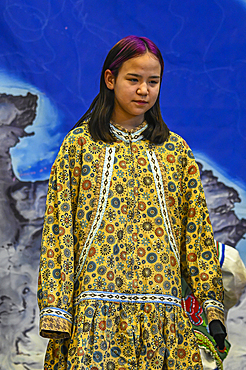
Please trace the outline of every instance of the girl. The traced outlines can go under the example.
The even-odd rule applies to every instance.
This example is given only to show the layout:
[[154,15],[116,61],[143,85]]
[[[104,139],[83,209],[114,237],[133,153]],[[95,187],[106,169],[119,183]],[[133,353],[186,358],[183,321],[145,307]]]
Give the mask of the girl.
[[43,233],[38,295],[40,310],[40,332],[42,336],[50,338],[45,360],[45,369],[84,369],[102,370],[159,369],[202,369],[197,343],[190,322],[181,305],[181,276],[186,280],[195,296],[203,305],[213,335],[220,348],[224,348],[223,306],[222,301],[223,291],[220,267],[216,255],[211,225],[197,166],[192,153],[185,141],[178,135],[169,131],[161,116],[159,97],[164,64],[160,51],[153,42],[144,37],[128,36],[117,43],[110,51],[105,61],[101,74],[100,91],[88,110],[75,127],[65,138],[51,171]]

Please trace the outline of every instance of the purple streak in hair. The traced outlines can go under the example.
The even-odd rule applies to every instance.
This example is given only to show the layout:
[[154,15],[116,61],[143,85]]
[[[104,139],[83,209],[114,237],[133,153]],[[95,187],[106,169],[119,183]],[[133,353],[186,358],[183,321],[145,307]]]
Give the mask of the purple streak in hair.
[[161,76],[163,72],[164,66],[163,58],[160,51],[156,45],[152,41],[145,37],[140,37],[131,35],[133,36],[128,36],[119,41],[114,47],[119,49],[119,50],[115,57],[113,62],[110,64],[109,68],[113,73],[117,71],[121,66],[124,62],[130,59],[144,54],[149,51],[151,53],[156,56],[160,63],[161,67]]

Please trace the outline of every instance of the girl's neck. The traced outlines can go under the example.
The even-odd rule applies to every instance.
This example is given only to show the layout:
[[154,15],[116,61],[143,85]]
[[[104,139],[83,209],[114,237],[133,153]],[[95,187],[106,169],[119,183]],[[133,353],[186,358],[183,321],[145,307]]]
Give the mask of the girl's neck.
[[118,119],[114,119],[113,115],[111,121],[113,124],[117,124],[124,128],[128,131],[130,132],[130,131],[134,130],[143,123],[144,119],[144,117],[136,117],[125,120]]

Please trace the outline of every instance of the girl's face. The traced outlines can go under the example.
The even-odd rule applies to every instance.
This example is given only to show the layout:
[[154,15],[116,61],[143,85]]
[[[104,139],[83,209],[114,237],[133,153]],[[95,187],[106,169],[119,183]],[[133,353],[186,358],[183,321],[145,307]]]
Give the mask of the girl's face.
[[132,58],[124,62],[120,68],[117,78],[115,78],[109,69],[105,71],[105,81],[106,85],[110,90],[114,90],[114,108],[112,116],[112,120],[117,123],[123,123],[126,121],[131,121],[132,126],[137,126],[143,122],[145,112],[149,110],[155,103],[159,93],[161,76],[160,78],[161,68],[159,61],[153,54],[147,52],[139,57]]

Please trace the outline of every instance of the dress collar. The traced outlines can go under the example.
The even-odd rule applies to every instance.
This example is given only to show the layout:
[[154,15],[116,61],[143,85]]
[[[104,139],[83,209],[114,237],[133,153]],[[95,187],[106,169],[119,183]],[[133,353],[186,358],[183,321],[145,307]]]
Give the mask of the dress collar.
[[110,129],[113,135],[117,138],[123,141],[127,142],[132,141],[130,142],[135,142],[142,139],[144,137],[142,134],[142,133],[148,126],[148,125],[144,120],[144,122],[134,129],[127,131],[127,129],[116,123],[110,123]]

